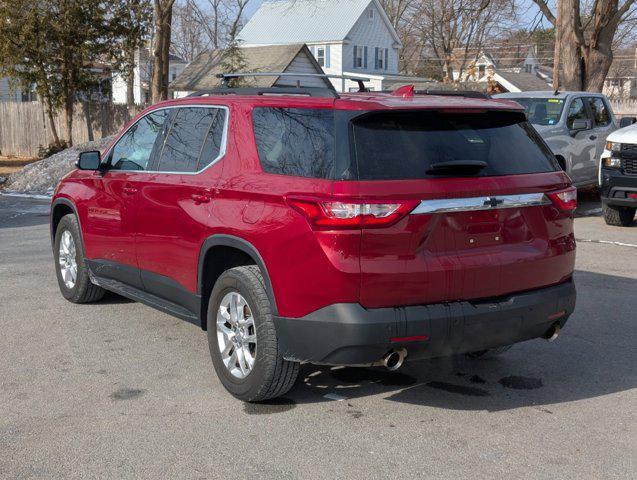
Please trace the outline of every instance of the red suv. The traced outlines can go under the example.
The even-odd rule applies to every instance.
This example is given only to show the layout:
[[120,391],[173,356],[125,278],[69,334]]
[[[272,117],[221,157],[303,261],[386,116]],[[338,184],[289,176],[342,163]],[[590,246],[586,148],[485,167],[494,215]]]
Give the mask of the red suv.
[[51,230],[58,281],[63,296],[76,304],[99,300],[107,289],[193,323],[207,331],[212,362],[222,383],[233,395],[248,402],[284,395],[293,385],[301,363],[399,367],[403,361],[458,353],[489,354],[526,339],[555,337],[575,306],[573,212],[576,205],[575,189],[543,141],[526,120],[523,108],[515,102],[440,92],[415,95],[410,87],[392,93],[337,93],[323,89],[256,90],[227,88],[153,105],[128,124],[102,157],[98,152],[83,152],[75,169],[59,185],[52,201]]

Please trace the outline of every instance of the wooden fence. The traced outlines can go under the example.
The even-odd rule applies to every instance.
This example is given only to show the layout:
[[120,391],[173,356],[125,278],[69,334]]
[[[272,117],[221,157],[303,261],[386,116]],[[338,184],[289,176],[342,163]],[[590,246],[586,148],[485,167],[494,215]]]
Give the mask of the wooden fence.
[[622,118],[620,117],[631,116],[637,117],[637,99],[627,99],[623,100],[611,100],[611,105],[613,110],[617,117]]
[[[0,155],[12,155],[33,157],[37,156],[39,148],[48,146],[53,140],[47,115],[41,102],[0,102]],[[90,103],[84,102],[76,104],[73,125],[73,138],[75,144],[96,140],[115,133],[131,118],[126,105],[116,105],[109,103]],[[56,127],[60,138],[65,138],[66,129],[64,115],[61,111],[55,118]]]

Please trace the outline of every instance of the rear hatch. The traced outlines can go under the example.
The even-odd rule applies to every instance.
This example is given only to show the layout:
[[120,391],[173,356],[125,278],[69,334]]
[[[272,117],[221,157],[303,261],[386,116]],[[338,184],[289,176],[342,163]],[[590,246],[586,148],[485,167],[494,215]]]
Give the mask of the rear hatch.
[[507,294],[557,284],[570,278],[573,270],[575,245],[572,227],[572,212],[575,207],[575,192],[549,150],[520,111],[435,111],[371,111],[354,118],[349,125],[353,181],[335,181],[333,194],[347,202],[360,203],[359,214],[367,209],[371,221],[362,223],[360,267],[361,271],[360,303],[366,307],[383,307],[502,297]]

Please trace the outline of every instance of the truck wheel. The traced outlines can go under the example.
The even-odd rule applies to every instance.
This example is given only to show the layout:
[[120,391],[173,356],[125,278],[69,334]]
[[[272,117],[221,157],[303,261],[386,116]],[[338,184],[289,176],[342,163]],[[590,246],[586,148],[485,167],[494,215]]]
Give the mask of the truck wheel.
[[86,264],[79,223],[74,214],[67,214],[60,221],[57,227],[54,242],[54,254],[56,273],[60,290],[64,298],[74,303],[87,303],[100,300],[105,295],[105,290],[91,282]]
[[636,212],[636,208],[629,207],[615,206],[604,204],[602,206],[604,218],[607,225],[616,226],[630,226],[632,223]]
[[293,387],[299,372],[299,363],[284,360],[280,352],[269,301],[261,272],[256,265],[233,268],[223,273],[216,282],[211,293],[207,315],[207,332],[209,348],[215,370],[224,387],[236,398],[249,402],[261,401],[284,395]]
[[507,345],[499,347],[496,348],[488,349],[480,351],[468,353],[467,356],[473,359],[485,359],[494,357],[504,353],[510,349],[513,345]]

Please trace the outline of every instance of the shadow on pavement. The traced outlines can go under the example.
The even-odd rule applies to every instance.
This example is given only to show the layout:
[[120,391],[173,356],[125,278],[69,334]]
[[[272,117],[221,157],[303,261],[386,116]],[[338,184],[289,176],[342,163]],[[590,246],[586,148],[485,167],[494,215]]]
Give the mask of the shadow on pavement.
[[634,295],[637,290],[637,280],[629,278],[578,271],[575,276],[578,287],[578,306],[559,339],[552,344],[542,340],[534,340],[517,345],[502,356],[490,359],[474,360],[461,356],[406,363],[397,373],[378,368],[330,367],[306,365],[302,367],[298,384],[283,400],[279,399],[277,405],[285,408],[286,403],[311,403],[331,400],[324,394],[334,394],[350,399],[371,395],[385,394],[385,400],[446,409],[499,411],[534,405],[549,415],[551,404],[582,400],[637,388],[637,352],[635,345],[637,334],[637,324],[634,320],[634,312],[637,306]]

